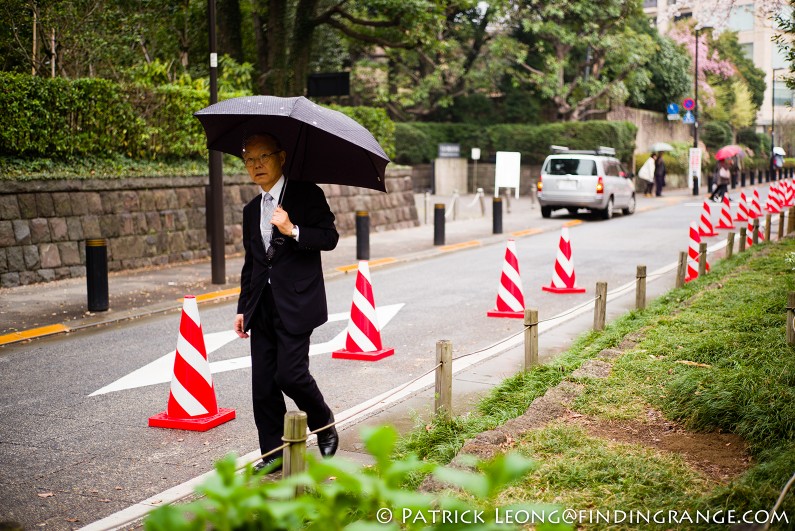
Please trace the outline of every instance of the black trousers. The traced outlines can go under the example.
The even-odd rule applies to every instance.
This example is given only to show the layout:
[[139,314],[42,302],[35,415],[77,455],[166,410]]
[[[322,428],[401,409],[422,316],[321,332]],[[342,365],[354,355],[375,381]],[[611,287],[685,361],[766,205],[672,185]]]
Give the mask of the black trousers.
[[282,444],[286,406],[283,394],[291,398],[300,410],[306,412],[309,430],[315,430],[328,424],[332,412],[326,403],[314,379],[309,371],[309,348],[311,331],[305,334],[293,335],[286,331],[275,307],[271,288],[268,284],[262,294],[258,308],[252,321],[251,345],[253,413],[258,432],[260,449],[263,454]]

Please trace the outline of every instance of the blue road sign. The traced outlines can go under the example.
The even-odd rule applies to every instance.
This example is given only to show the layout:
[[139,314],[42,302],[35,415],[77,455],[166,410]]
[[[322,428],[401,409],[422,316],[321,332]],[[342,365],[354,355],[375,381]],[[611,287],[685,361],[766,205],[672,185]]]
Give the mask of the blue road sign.
[[671,115],[674,114],[678,114],[679,112],[679,108],[678,104],[674,103],[669,103],[667,106],[667,114]]
[[695,122],[695,118],[694,114],[690,111],[686,111],[682,119],[683,124],[694,124]]

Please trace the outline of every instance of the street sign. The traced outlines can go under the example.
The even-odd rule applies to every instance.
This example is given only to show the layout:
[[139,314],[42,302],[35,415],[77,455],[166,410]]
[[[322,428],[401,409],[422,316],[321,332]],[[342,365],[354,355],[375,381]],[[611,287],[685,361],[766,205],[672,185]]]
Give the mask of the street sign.
[[460,158],[460,144],[444,143],[440,143],[438,146],[438,158]]
[[667,114],[670,115],[675,114],[679,114],[679,106],[675,103],[669,103],[667,106]]
[[694,99],[690,98],[685,98],[683,101],[683,105],[684,109],[689,111],[694,109],[695,107],[695,103]]
[[481,151],[480,148],[472,148],[471,151],[471,158],[474,160],[479,160],[481,155]]
[[691,110],[690,112],[689,109],[684,115],[681,121],[685,124],[694,124],[695,122],[695,117]]

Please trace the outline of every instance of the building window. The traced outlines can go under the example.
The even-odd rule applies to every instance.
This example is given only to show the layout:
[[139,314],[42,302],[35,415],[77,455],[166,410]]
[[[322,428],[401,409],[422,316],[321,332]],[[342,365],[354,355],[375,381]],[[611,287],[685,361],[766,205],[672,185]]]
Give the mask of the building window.
[[787,60],[786,50],[781,46],[776,43],[773,47],[772,68],[779,69],[788,69],[789,64]]
[[775,81],[775,92],[774,105],[777,107],[787,107],[793,105],[793,90],[787,87],[786,83],[783,81]]
[[753,55],[754,47],[753,43],[741,43],[740,46],[742,52],[745,57],[750,60],[753,61]]
[[729,29],[736,31],[745,31],[754,29],[754,22],[755,16],[753,4],[749,4],[732,7],[728,23]]

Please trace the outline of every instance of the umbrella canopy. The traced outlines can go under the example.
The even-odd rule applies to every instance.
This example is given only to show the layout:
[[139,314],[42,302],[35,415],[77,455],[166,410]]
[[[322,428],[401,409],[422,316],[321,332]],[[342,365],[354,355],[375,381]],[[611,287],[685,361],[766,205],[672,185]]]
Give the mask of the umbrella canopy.
[[715,154],[715,160],[723,160],[739,155],[743,158],[745,154],[741,146],[735,145],[728,145],[719,149]]
[[786,154],[785,150],[781,147],[779,146],[777,146],[773,148],[772,152],[776,155],[785,156]]
[[674,147],[667,143],[663,142],[656,142],[650,146],[649,152],[655,153],[653,152],[673,151]]
[[255,133],[269,133],[277,138],[288,155],[283,171],[290,179],[356,186],[385,191],[384,176],[386,166],[390,160],[372,134],[360,124],[346,115],[314,103],[303,97],[284,98],[272,96],[249,96],[226,100],[212,105],[194,113],[205,129],[208,148],[242,157],[242,144],[245,138]]

